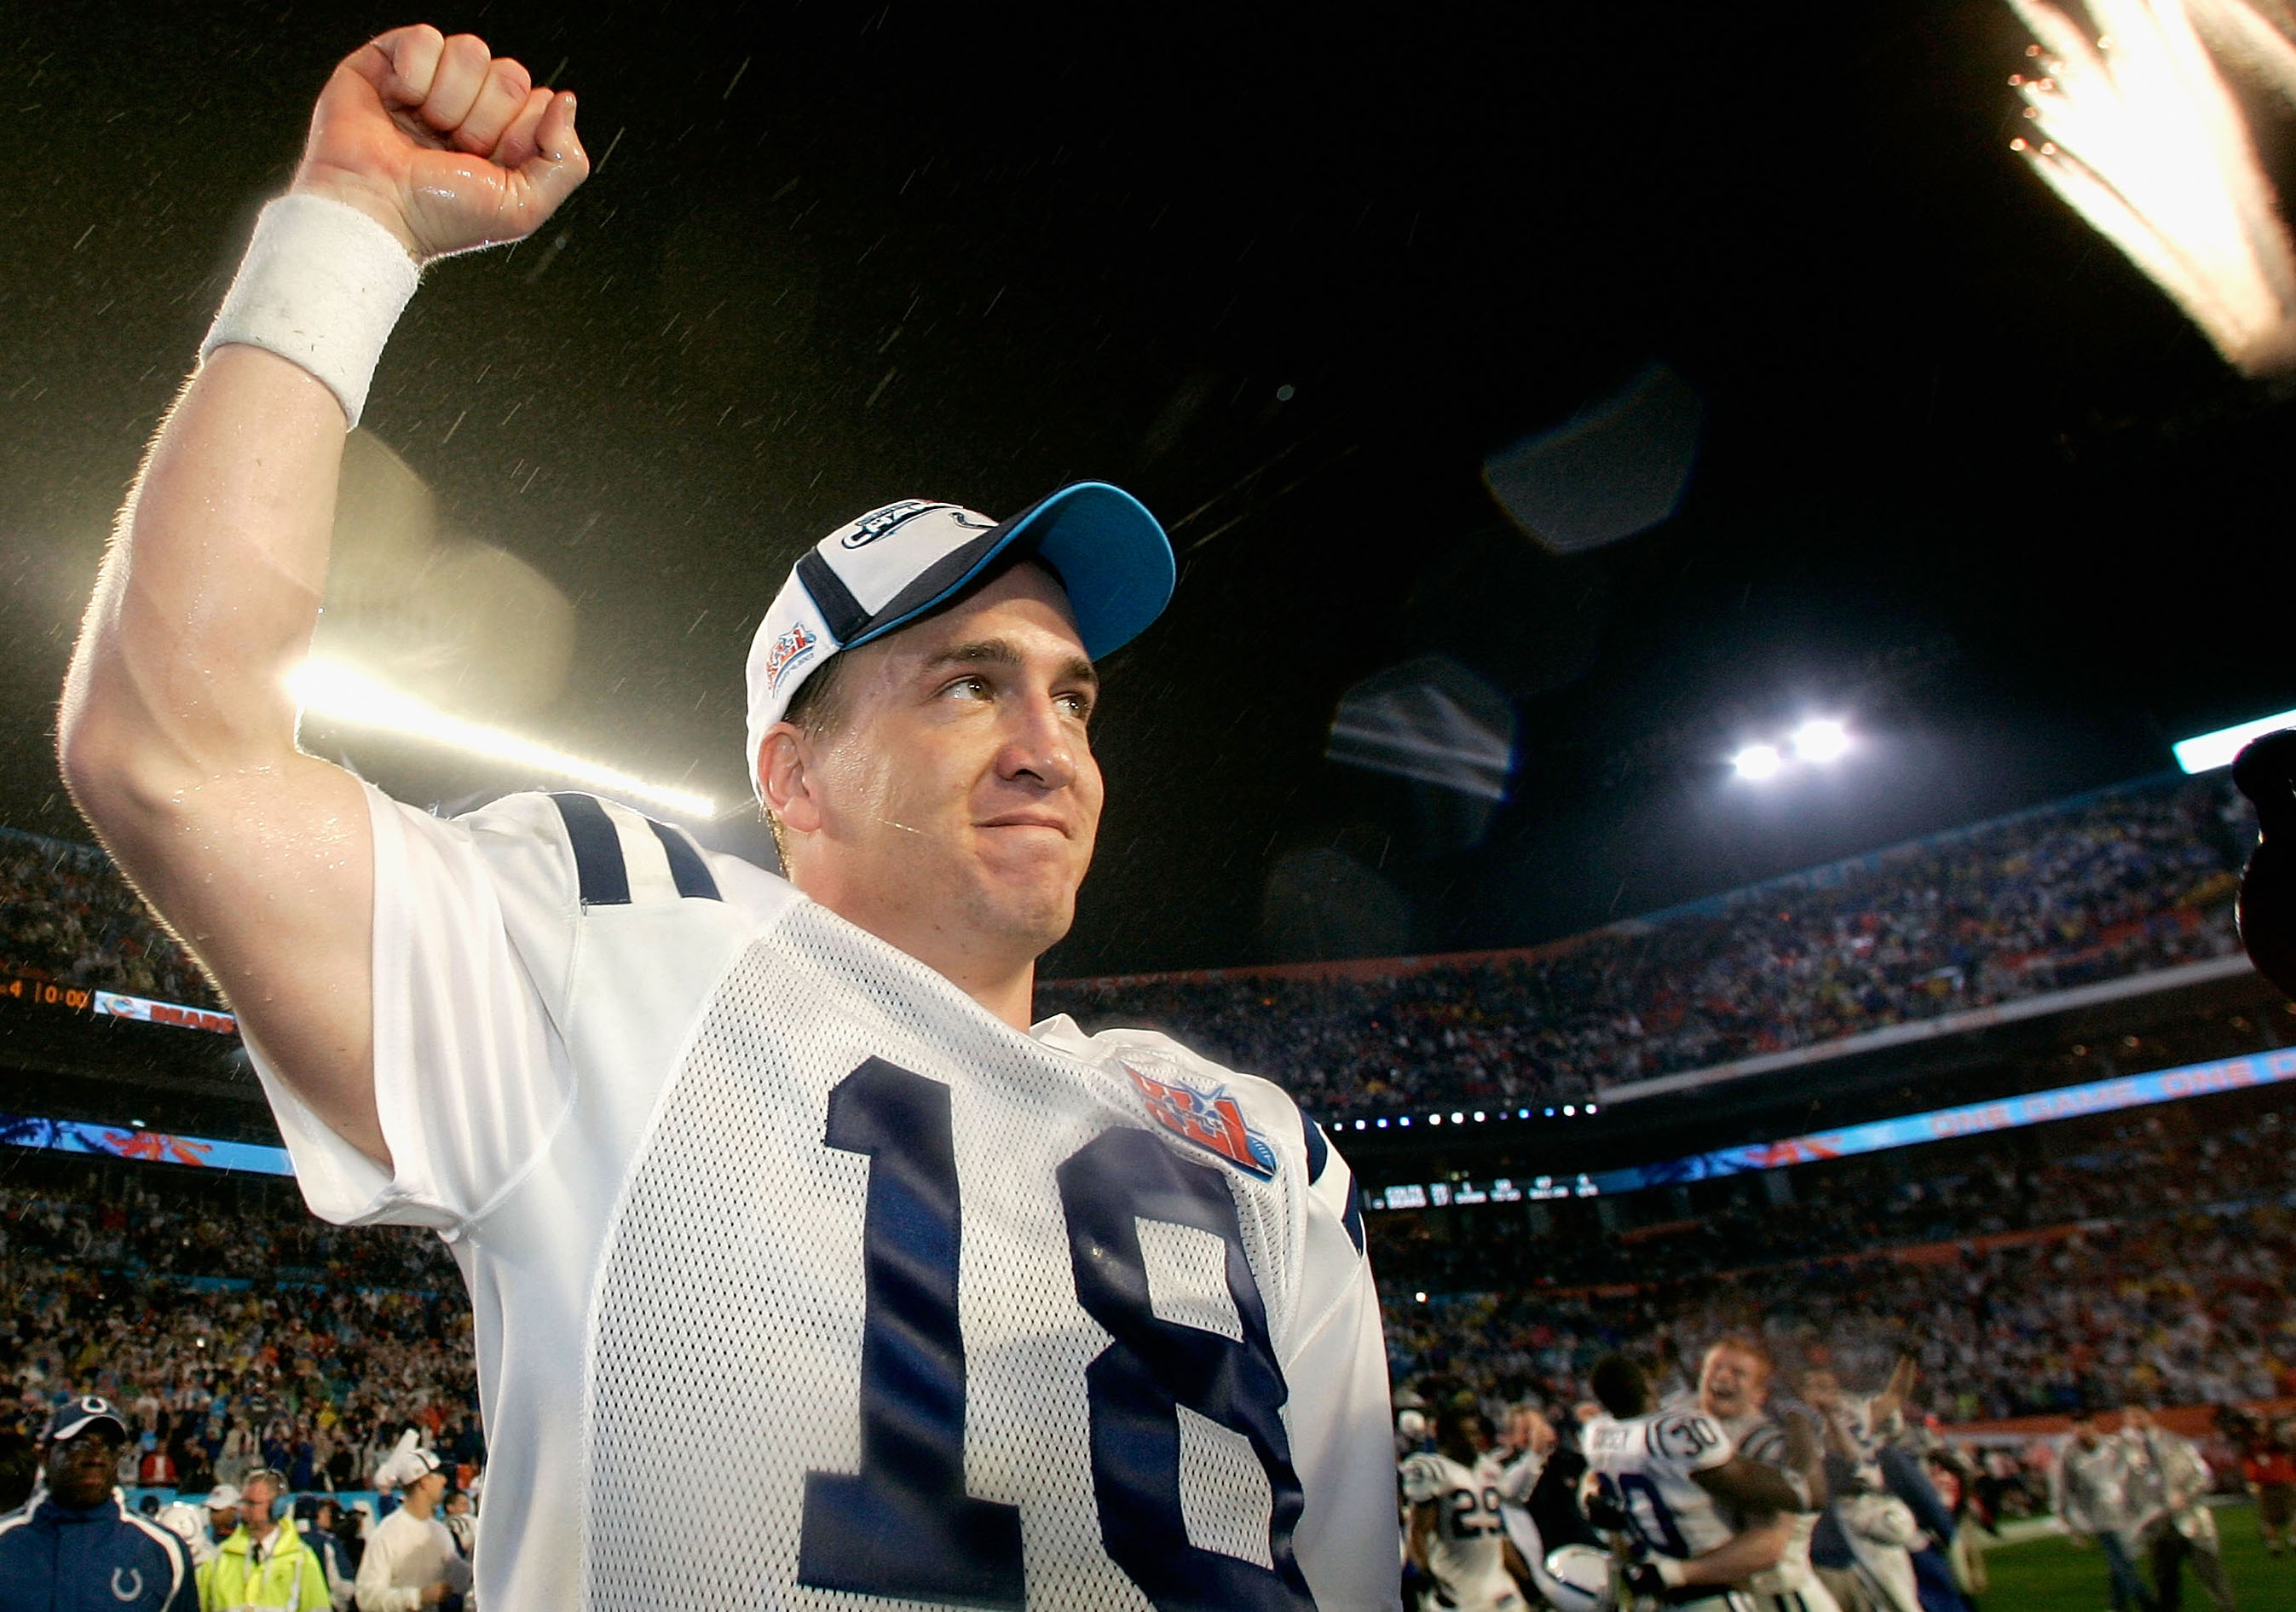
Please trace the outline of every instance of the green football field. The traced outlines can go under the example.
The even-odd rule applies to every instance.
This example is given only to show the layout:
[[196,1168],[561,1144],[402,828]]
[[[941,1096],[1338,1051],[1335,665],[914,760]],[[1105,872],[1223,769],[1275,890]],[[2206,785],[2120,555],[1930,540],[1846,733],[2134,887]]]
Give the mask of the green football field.
[[[2111,1606],[2103,1557],[2095,1548],[2079,1549],[2059,1535],[1992,1548],[1984,1555],[1991,1583],[1980,1602],[1984,1612],[2103,1612]],[[2296,1608],[2296,1557],[2267,1557],[2258,1532],[2254,1508],[2243,1504],[2217,1511],[2227,1573],[2243,1612],[2290,1612]],[[2210,1612],[2213,1603],[2188,1570],[2184,1573],[2184,1606],[2190,1612]]]

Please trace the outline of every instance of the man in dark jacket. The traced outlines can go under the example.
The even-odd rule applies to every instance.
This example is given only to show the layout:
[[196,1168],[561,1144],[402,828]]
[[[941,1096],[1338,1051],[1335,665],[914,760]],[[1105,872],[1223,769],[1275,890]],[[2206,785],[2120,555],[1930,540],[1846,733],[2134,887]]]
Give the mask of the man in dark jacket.
[[0,1517],[0,1607],[20,1612],[198,1612],[196,1583],[187,1549],[173,1533],[129,1509],[114,1484],[119,1460],[129,1436],[125,1421],[106,1400],[87,1395],[64,1403],[49,1420],[44,1446],[43,1485],[24,1506]]

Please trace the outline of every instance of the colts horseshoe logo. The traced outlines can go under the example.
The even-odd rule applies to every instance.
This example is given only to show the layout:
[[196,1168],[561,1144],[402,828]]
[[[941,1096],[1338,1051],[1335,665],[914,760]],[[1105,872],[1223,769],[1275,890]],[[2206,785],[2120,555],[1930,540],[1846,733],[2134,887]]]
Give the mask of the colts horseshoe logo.
[[[129,1602],[141,1599],[145,1585],[140,1570],[130,1568],[115,1568],[111,1576],[111,1590],[115,1599],[122,1602]],[[123,1588],[123,1577],[127,1583]]]

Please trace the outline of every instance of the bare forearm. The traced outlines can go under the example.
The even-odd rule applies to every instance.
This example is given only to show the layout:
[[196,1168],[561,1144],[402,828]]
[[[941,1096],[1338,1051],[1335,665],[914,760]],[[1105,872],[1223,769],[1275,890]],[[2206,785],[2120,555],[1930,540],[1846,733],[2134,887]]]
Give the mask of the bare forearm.
[[1774,1520],[1742,1531],[1720,1546],[1684,1562],[1682,1571],[1684,1584],[1716,1586],[1734,1584],[1775,1565],[1782,1558],[1790,1526],[1782,1520]]

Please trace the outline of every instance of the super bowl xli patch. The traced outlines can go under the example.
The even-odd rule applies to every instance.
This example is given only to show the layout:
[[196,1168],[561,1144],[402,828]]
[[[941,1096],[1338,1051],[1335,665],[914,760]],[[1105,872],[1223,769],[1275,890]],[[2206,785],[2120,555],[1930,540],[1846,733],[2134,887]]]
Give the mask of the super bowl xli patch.
[[1223,1085],[1201,1092],[1180,1079],[1160,1078],[1144,1073],[1128,1059],[1121,1065],[1143,1098],[1147,1113],[1161,1127],[1261,1179],[1272,1179],[1276,1170],[1275,1156],[1262,1136],[1246,1123],[1238,1104]]

